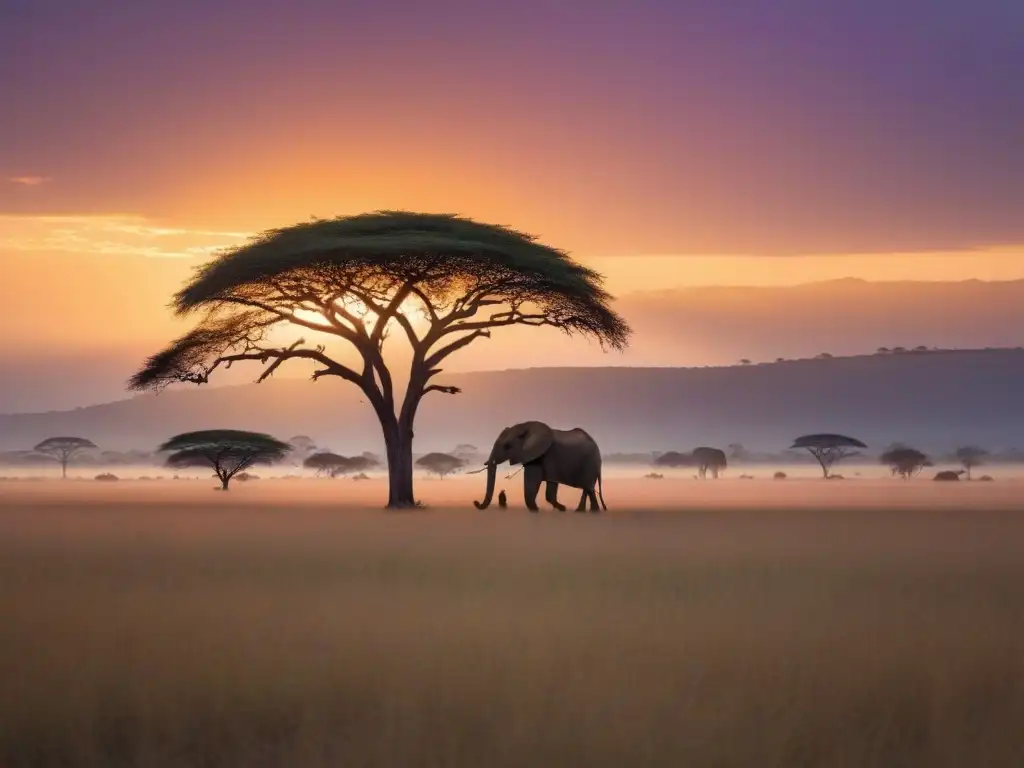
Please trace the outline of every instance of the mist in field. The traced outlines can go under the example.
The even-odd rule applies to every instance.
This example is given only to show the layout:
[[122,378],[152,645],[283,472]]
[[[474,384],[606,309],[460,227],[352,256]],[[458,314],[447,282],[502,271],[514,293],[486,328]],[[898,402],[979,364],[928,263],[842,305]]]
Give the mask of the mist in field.
[[472,510],[482,486],[475,478],[418,481],[427,508],[389,516],[379,511],[383,481],[265,480],[214,493],[209,481],[0,482],[0,724],[0,764],[14,766],[639,765],[1020,766],[1024,753],[1024,520],[1013,511],[1024,482],[942,484],[890,481],[620,479],[607,481],[608,513],[526,513],[514,481],[507,481],[509,509]]

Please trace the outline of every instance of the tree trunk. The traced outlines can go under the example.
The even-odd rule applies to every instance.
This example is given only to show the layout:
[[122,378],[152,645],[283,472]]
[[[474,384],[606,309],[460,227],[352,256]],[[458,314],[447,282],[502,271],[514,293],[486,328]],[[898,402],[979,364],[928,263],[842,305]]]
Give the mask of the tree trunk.
[[68,461],[68,457],[64,456],[61,461],[62,469],[62,479],[66,479],[66,472]]
[[414,497],[413,480],[412,435],[411,427],[395,420],[390,423],[382,424],[386,446],[388,469],[389,495],[387,509],[404,509],[418,506]]

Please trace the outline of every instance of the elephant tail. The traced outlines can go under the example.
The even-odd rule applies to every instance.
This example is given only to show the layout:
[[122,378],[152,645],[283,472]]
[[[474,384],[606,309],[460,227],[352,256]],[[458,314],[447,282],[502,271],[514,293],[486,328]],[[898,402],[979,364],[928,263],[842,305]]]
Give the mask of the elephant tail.
[[601,473],[598,476],[598,493],[601,504],[604,511],[607,511],[607,507],[604,500],[603,495],[603,487]]

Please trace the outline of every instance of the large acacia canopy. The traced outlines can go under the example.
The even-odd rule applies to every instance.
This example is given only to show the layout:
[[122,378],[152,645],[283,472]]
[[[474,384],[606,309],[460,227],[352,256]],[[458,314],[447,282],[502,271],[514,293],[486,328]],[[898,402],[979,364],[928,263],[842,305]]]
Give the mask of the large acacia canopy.
[[[550,326],[589,336],[615,349],[624,348],[631,330],[609,306],[611,298],[601,286],[601,275],[571,259],[565,252],[539,243],[534,237],[509,228],[479,223],[459,216],[387,211],[309,222],[265,232],[247,244],[225,252],[200,269],[172,301],[178,314],[205,312],[197,327],[151,358],[129,383],[134,388],[156,388],[173,381],[203,382],[217,364],[247,358],[271,363],[262,380],[286,359],[307,358],[322,366],[313,376],[337,375],[363,385],[374,368],[387,395],[391,378],[377,358],[392,319],[402,328],[427,369],[495,327],[514,325]],[[346,338],[361,352],[368,365],[362,372],[351,370],[326,356],[322,347],[306,348],[303,341],[285,349],[267,349],[261,345],[266,328],[284,322]],[[398,307],[415,300],[430,324],[421,336]],[[363,314],[352,306],[354,300],[370,311]],[[488,307],[492,308],[483,318],[476,313]],[[227,360],[225,351],[241,349]]]

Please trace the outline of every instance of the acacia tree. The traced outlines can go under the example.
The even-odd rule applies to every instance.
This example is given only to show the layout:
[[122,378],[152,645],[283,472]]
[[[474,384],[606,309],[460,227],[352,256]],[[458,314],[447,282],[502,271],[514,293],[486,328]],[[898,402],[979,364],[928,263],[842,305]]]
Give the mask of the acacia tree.
[[74,456],[84,450],[98,447],[88,439],[77,437],[51,437],[41,442],[34,447],[34,451],[57,461],[61,464],[62,472],[62,478],[66,479],[67,465]]
[[806,449],[819,463],[823,471],[823,476],[828,479],[833,464],[847,457],[859,453],[856,449],[867,447],[864,443],[854,438],[837,434],[822,433],[801,436],[796,439],[790,449]]
[[[173,299],[177,314],[203,313],[195,328],[149,359],[130,381],[131,389],[158,389],[172,382],[206,383],[215,370],[242,361],[258,361],[265,366],[257,380],[263,381],[289,360],[314,362],[313,380],[330,375],[351,382],[361,390],[379,418],[386,447],[389,476],[389,508],[414,506],[412,447],[414,419],[423,397],[431,392],[457,394],[460,388],[431,382],[449,356],[499,327],[518,325],[555,327],[569,334],[580,333],[618,350],[626,346],[631,329],[612,309],[600,275],[525,233],[456,216],[385,211],[304,223],[269,231],[205,264]],[[327,352],[326,343],[308,345],[304,339],[278,347],[267,334],[277,326],[292,326],[349,343],[358,361],[354,366]],[[405,395],[396,392],[393,375],[385,361],[384,344],[393,328],[404,334],[412,350]]]
[[465,464],[463,460],[455,456],[443,453],[436,452],[426,454],[416,461],[416,465],[424,469],[430,473],[436,474],[439,478],[443,480],[445,476],[454,472]]
[[321,452],[312,454],[303,461],[303,466],[308,469],[313,469],[318,476],[326,475],[333,478],[348,471],[347,467],[351,460],[347,457],[329,452]]
[[989,451],[978,446],[969,445],[956,448],[955,454],[957,459],[965,469],[967,480],[971,480],[971,472],[973,468],[983,465],[985,458],[989,456]]
[[228,490],[230,480],[237,474],[257,464],[271,464],[284,458],[291,449],[290,445],[267,434],[235,430],[207,430],[180,434],[173,437],[160,446],[159,451],[171,453],[166,462],[167,466],[178,468],[202,466],[210,466],[222,484],[222,490]]
[[905,481],[916,475],[924,468],[933,465],[927,455],[912,447],[897,445],[886,450],[880,457],[880,463],[889,467],[893,475],[900,475]]

